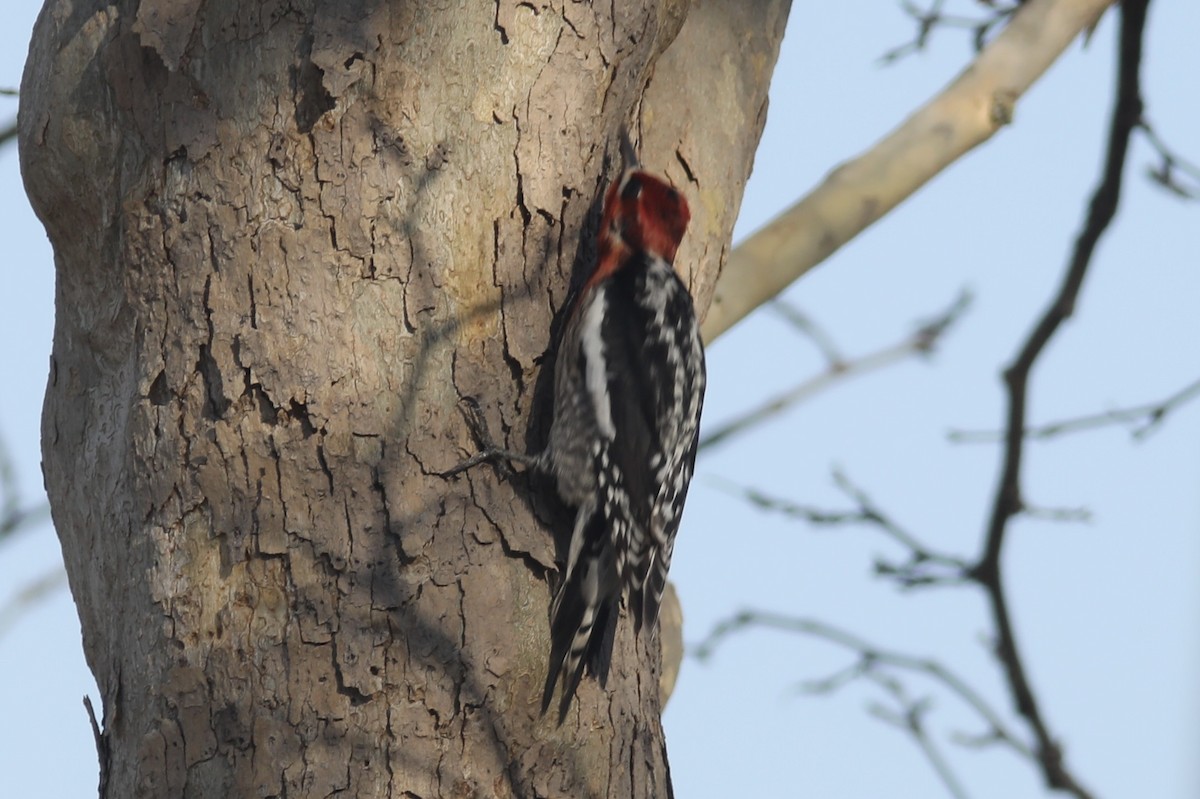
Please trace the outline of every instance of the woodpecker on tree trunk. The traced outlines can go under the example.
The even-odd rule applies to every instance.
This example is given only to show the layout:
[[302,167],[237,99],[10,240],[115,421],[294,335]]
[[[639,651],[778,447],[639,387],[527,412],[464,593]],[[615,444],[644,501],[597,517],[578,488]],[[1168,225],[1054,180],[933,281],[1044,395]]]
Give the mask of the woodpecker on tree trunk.
[[705,384],[704,355],[692,297],[672,266],[690,217],[687,201],[669,182],[641,170],[628,138],[621,133],[625,170],[605,192],[595,265],[573,305],[559,340],[555,365],[553,420],[546,449],[534,456],[494,448],[481,432],[485,449],[445,474],[452,475],[486,460],[510,460],[553,478],[562,500],[577,511],[567,556],[550,609],[552,646],[541,711],[547,710],[560,677],[563,682],[558,723],[564,719],[586,666],[604,683],[611,655],[612,633],[623,594],[638,633],[655,629],[680,518],[692,474]]

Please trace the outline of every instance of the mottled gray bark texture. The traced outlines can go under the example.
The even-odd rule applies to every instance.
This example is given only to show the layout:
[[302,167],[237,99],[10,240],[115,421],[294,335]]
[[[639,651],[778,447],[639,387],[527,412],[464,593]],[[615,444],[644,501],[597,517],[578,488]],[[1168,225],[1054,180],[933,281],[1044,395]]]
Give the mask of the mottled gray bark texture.
[[48,0],[34,33],[20,109],[21,164],[29,194],[56,250],[57,320],[43,427],[46,483],[84,633],[85,652],[103,693],[102,795],[110,797],[494,797],[665,796],[671,793],[659,715],[657,638],[645,652],[622,621],[607,692],[588,679],[562,728],[537,713],[548,650],[547,606],[563,512],[521,478],[507,483],[487,468],[450,482],[437,476],[475,448],[457,406],[474,396],[511,447],[537,448],[547,425],[548,348],[573,280],[592,254],[597,194],[616,171],[617,129],[631,122],[648,168],[666,172],[690,199],[696,217],[680,258],[702,310],[712,293],[765,113],[765,96],[788,2],[497,3],[180,0]]

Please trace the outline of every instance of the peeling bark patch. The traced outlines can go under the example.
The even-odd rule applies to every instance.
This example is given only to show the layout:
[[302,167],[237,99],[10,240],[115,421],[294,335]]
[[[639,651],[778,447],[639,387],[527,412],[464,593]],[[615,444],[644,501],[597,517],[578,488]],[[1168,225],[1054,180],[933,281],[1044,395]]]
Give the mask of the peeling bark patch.
[[304,438],[308,438],[314,435],[317,431],[310,417],[307,406],[293,399],[289,402],[289,415],[299,423]]
[[301,39],[299,58],[299,64],[291,67],[289,71],[292,86],[296,125],[300,133],[309,134],[323,115],[335,108],[336,102],[323,83],[323,70],[312,61],[313,37],[310,33]]
[[170,400],[170,392],[167,386],[165,371],[160,370],[152,382],[148,392],[148,398],[153,405],[161,407],[167,404]]
[[273,404],[260,385],[256,383],[248,385],[248,389],[251,395],[255,400],[259,413],[259,419],[264,425],[271,426],[278,424],[279,413],[277,408]]
[[202,0],[142,0],[138,7],[136,19],[133,25],[133,32],[138,35],[143,46],[157,53],[165,66],[172,71],[177,70],[193,33],[196,19]]
[[223,392],[223,383],[220,370],[210,351],[208,344],[200,344],[199,355],[195,370],[202,376],[205,387],[205,398],[204,413],[205,417],[211,420],[219,420],[224,416],[230,405]]
[[373,126],[373,133],[377,149],[395,158],[400,167],[410,167],[414,163],[411,151],[403,135],[395,133],[380,121],[376,120]]
[[431,172],[442,169],[449,161],[450,147],[447,142],[438,142],[426,157],[425,162],[426,169]]

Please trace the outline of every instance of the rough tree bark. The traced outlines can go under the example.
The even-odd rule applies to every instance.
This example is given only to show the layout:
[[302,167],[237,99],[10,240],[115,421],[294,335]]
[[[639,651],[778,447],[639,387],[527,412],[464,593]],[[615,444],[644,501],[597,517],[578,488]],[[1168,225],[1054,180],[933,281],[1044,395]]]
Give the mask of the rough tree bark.
[[512,446],[537,447],[545,427],[546,348],[572,279],[591,253],[596,195],[616,170],[616,130],[629,121],[641,133],[643,160],[682,187],[696,214],[679,260],[702,309],[711,295],[765,113],[765,95],[789,3],[667,0],[657,4],[349,2],[234,2],[230,0],[48,0],[35,30],[21,95],[20,146],[26,188],[56,250],[57,322],[43,426],[45,477],[83,630],[86,656],[102,691],[101,796],[669,796],[654,652],[636,652],[630,625],[620,626],[608,692],[587,680],[564,727],[537,713],[548,648],[547,609],[558,512],[521,481],[504,482],[485,469],[453,482],[436,476],[474,448],[456,405],[473,395]]

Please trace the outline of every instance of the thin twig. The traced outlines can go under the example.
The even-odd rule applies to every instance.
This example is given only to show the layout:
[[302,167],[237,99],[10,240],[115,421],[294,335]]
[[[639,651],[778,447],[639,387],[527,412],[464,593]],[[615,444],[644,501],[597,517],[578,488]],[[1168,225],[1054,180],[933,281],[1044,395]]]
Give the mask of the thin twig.
[[968,794],[926,728],[924,720],[932,706],[932,698],[913,699],[909,697],[901,681],[887,675],[873,673],[866,676],[889,694],[900,707],[899,713],[879,703],[873,703],[868,709],[870,714],[884,722],[909,734],[920,749],[953,799],[966,799]]
[[800,332],[810,338],[815,347],[821,352],[831,370],[843,368],[846,360],[828,332],[807,314],[781,298],[777,298],[768,305]]
[[1044,521],[1071,523],[1089,523],[1093,521],[1093,515],[1090,509],[1084,507],[1076,508],[1032,506],[1027,501],[1023,508],[1023,512],[1027,517]]
[[[865,520],[875,524],[882,531],[907,549],[910,555],[905,563],[898,565],[877,558],[875,565],[876,574],[896,580],[904,588],[932,585],[961,584],[965,579],[970,566],[964,559],[943,553],[935,552],[902,527],[887,514],[859,487],[843,471],[835,469],[834,474],[835,483],[839,489],[857,504],[859,512]],[[937,567],[944,571],[930,573],[929,566]]]
[[6,144],[10,141],[14,141],[18,132],[18,128],[16,120],[14,120],[0,130],[0,147]]
[[[0,520],[7,520],[15,514],[19,505],[20,493],[15,468],[4,441],[0,438]],[[0,527],[0,535],[4,529]]]
[[[1200,194],[1200,167],[1185,159],[1167,145],[1150,124],[1143,118],[1139,127],[1150,145],[1154,148],[1160,159],[1158,166],[1147,170],[1148,178],[1178,196],[1188,199],[1196,199]],[[1178,180],[1181,173],[1195,185],[1186,186]]]
[[30,507],[22,507],[20,487],[14,465],[2,440],[0,440],[0,543],[13,534],[22,529],[29,528],[49,517],[49,507],[46,502]]
[[1048,728],[1030,682],[1016,640],[1003,583],[1001,555],[1011,519],[1023,509],[1020,480],[1026,425],[1028,385],[1031,369],[1057,330],[1073,313],[1078,295],[1100,238],[1114,218],[1118,204],[1130,138],[1141,119],[1140,72],[1143,33],[1148,0],[1127,0],[1120,4],[1121,22],[1117,91],[1103,176],[1093,195],[1089,211],[1059,293],[1033,329],[1014,363],[1003,374],[1010,395],[1002,471],[982,553],[972,575],[987,592],[997,633],[996,654],[1002,663],[1018,714],[1026,719],[1036,739],[1037,758],[1044,778],[1049,788],[1066,791],[1081,799],[1093,797],[1067,767],[1061,747]]
[[[1024,431],[1024,437],[1028,440],[1043,440],[1077,432],[1119,424],[1129,424],[1133,438],[1144,438],[1158,428],[1168,415],[1193,399],[1200,397],[1200,380],[1197,380],[1161,401],[1028,427]],[[954,430],[947,434],[949,440],[958,443],[969,443],[994,442],[1003,440],[1005,434],[998,431],[970,431]]]
[[929,37],[942,19],[941,10],[946,0],[933,0],[929,10],[923,11],[907,0],[901,4],[902,8],[917,24],[917,31],[913,40],[886,52],[878,59],[879,63],[884,65],[893,63],[910,54],[923,50],[928,43]]
[[971,295],[964,290],[944,312],[924,323],[901,341],[855,359],[832,361],[824,372],[805,380],[792,389],[725,423],[701,438],[698,448],[703,451],[727,438],[773,417],[834,384],[847,378],[877,370],[903,360],[913,355],[931,353],[947,330],[970,307]]
[[0,544],[4,541],[7,537],[23,529],[29,529],[50,518],[50,508],[48,503],[44,502],[31,507],[15,507],[9,511],[4,512],[0,519]]
[[833,511],[800,504],[778,497],[773,496],[754,488],[716,477],[709,477],[706,481],[717,489],[740,498],[757,508],[778,513],[791,518],[800,519],[817,526],[834,526],[848,524],[863,524],[876,521],[867,517],[861,510]]
[[900,566],[878,558],[875,565],[877,574],[892,578],[903,588],[932,585],[963,584],[970,566],[965,559],[935,551],[925,545],[886,514],[840,470],[834,470],[834,479],[838,488],[857,505],[851,510],[829,510],[801,504],[769,494],[758,489],[718,478],[708,478],[709,482],[717,488],[742,499],[759,509],[777,513],[821,527],[832,527],[848,525],[865,525],[875,528],[904,547],[909,553],[908,560]]
[[877,61],[882,65],[889,65],[905,57],[924,50],[928,44],[934,31],[939,28],[949,28],[972,31],[974,48],[977,52],[985,46],[992,31],[1004,24],[1020,8],[1020,2],[1015,2],[1010,5],[998,6],[994,3],[986,3],[990,10],[986,16],[974,17],[942,13],[945,0],[934,0],[926,11],[907,0],[901,3],[902,10],[913,19],[917,26],[917,31],[913,39],[884,53]]
[[[0,147],[15,139],[18,131],[17,121],[14,117],[11,122],[0,128]],[[17,97],[19,93],[16,89],[10,88],[0,88],[0,96]]]
[[2,638],[15,623],[17,619],[33,605],[47,598],[66,584],[66,572],[60,565],[25,585],[0,608],[0,638]]

